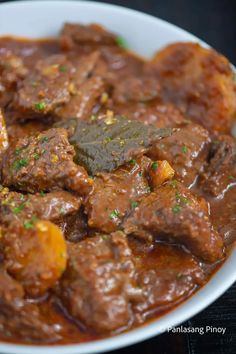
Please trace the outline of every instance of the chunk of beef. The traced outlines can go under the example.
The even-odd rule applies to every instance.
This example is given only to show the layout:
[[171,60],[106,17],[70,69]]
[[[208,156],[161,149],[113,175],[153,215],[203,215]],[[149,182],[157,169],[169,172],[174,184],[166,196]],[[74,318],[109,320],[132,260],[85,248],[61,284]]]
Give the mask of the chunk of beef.
[[17,83],[25,77],[27,73],[27,70],[21,58],[12,53],[12,51],[5,48],[0,48],[0,107],[4,107],[12,100],[14,92],[16,91]]
[[151,124],[159,128],[163,128],[168,127],[172,128],[177,127],[185,122],[185,118],[178,109],[177,107],[169,103],[161,103],[158,99],[158,101],[154,100],[153,102],[147,103],[139,103],[141,102],[136,103],[121,105],[117,105],[113,108],[116,113],[126,116],[132,119],[138,120],[146,124]]
[[96,107],[97,104],[100,104],[100,100],[102,95],[105,91],[105,86],[103,80],[99,77],[92,77],[86,81],[75,90],[74,94],[69,103],[60,108],[56,110],[56,115],[63,119],[72,118],[85,119],[89,119],[93,113],[93,111]]
[[192,43],[176,43],[168,46],[156,54],[152,61],[146,65],[151,76],[155,75],[160,81],[162,85],[162,95],[166,100],[175,104],[189,117],[211,130],[223,131],[224,132],[229,130],[232,123],[232,119],[236,112],[236,103],[232,69],[227,59],[212,49],[204,48],[198,44]]
[[53,55],[41,60],[36,63],[35,67],[22,83],[21,86],[17,92],[13,105],[16,112],[16,118],[33,118],[39,116],[44,116],[53,112],[57,107],[69,102],[74,89],[73,76],[75,73],[75,69],[64,55]]
[[205,192],[206,192],[213,196],[219,196],[223,194],[230,187],[236,184],[236,143],[234,138],[226,135],[218,136],[218,140],[214,141],[212,146],[211,157],[209,164],[206,168],[205,172],[202,175],[202,179],[200,183]]
[[62,222],[59,225],[62,231],[64,236],[67,240],[71,242],[75,242],[75,243],[80,241],[92,233],[90,229],[88,227],[87,217],[83,210],[81,208],[78,212],[64,217]]
[[153,78],[129,77],[117,83],[113,93],[113,99],[116,104],[124,104],[134,102],[140,102],[145,103],[151,101],[156,98],[160,96],[160,85],[158,81]]
[[116,45],[117,41],[116,40],[116,36],[111,33],[107,31],[101,26],[97,24],[84,25],[78,24],[66,23],[63,28],[60,39],[61,45],[64,50],[71,50],[75,49],[80,46],[84,46],[88,45],[92,46],[105,45]]
[[222,257],[223,243],[221,237],[213,228],[210,221],[207,209],[207,203],[203,200],[199,201],[191,192],[180,183],[174,180],[161,187],[143,199],[139,205],[127,219],[124,224],[124,229],[127,234],[132,234],[138,237],[150,240],[154,239],[180,244],[188,248],[193,254],[207,262],[214,262]]
[[141,314],[141,320],[145,319],[146,314],[151,311],[159,312],[167,306],[172,305],[177,302],[182,298],[191,294],[198,286],[203,285],[205,278],[204,273],[196,260],[194,260],[193,256],[178,247],[169,246],[157,243],[141,256],[139,254],[135,254],[136,262],[136,278],[138,286],[142,289],[143,298],[133,305],[133,310],[136,314],[136,315],[139,320],[138,314]]
[[210,138],[207,130],[200,126],[195,124],[187,124],[187,125],[173,133],[172,136],[162,139],[160,142],[156,142],[151,148],[147,155],[154,159],[167,160],[175,171],[175,176],[188,187],[195,182],[196,178],[203,169],[208,155]]
[[127,326],[132,320],[132,313],[130,307],[130,301],[138,293],[140,293],[140,289],[134,287],[134,266],[131,256],[131,252],[124,234],[117,232],[108,236],[98,236],[81,241],[79,244],[73,244],[69,249],[70,253],[68,267],[61,280],[58,292],[63,304],[72,316],[97,332],[110,332],[122,327]]
[[82,195],[86,194],[90,191],[92,182],[89,178],[84,168],[77,165],[72,161],[75,155],[74,147],[69,144],[66,130],[61,128],[50,129],[36,136],[27,137],[19,140],[15,147],[10,147],[6,152],[3,158],[2,178],[4,186],[12,186],[16,187],[20,190],[32,193],[36,192],[45,191],[56,190],[65,188],[76,192]]
[[79,210],[81,203],[81,199],[65,191],[58,191],[45,194],[45,193],[31,195],[31,194],[26,195],[15,192],[9,192],[7,188],[3,188],[0,193],[0,220],[1,224],[9,225],[14,219],[21,220],[25,220],[33,218],[31,217],[36,217],[43,220],[48,220],[53,221],[58,223],[66,217],[74,214]]
[[7,131],[10,145],[15,146],[20,138],[27,137],[27,136],[39,134],[41,132],[50,128],[52,123],[50,119],[43,120],[38,120],[32,119],[34,120],[28,120],[24,122],[16,121],[7,124]]
[[9,276],[5,270],[1,267],[0,272],[0,335],[6,339],[20,339],[32,342],[42,341],[46,343],[52,343],[58,341],[61,337],[61,327],[54,324],[55,323],[50,323],[50,319],[42,315],[38,306],[24,300],[24,292],[22,287],[19,283]]
[[117,229],[126,214],[127,215],[130,211],[130,210],[136,206],[140,197],[150,192],[150,190],[147,178],[147,172],[148,168],[152,161],[146,157],[143,157],[137,160],[132,160],[126,165],[110,173],[100,173],[98,177],[95,178],[93,191],[89,196],[86,205],[86,209],[88,216],[88,223],[90,227],[109,233]]
[[177,107],[169,103],[163,103],[160,92],[160,85],[157,79],[142,77],[144,78],[129,77],[119,82],[116,83],[112,97],[113,101],[113,105],[112,108],[116,113],[124,115],[132,119],[136,119],[147,124],[152,124],[158,127],[174,127],[184,122],[185,119]]

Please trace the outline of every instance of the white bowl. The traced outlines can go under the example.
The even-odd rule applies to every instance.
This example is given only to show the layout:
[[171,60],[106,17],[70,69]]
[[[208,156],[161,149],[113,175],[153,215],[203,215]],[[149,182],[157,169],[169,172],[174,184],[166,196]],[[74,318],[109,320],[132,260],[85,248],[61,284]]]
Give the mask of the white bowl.
[[[116,6],[93,2],[53,1],[26,1],[0,4],[0,35],[10,35],[38,37],[56,36],[65,21],[86,23],[95,22],[100,23],[112,31],[117,32],[126,39],[130,48],[143,56],[149,57],[160,48],[172,42],[179,41],[194,41],[206,45],[194,36],[179,28],[164,21],[142,13]],[[221,268],[202,289],[174,310],[158,319],[138,328],[111,338],[94,341],[89,343],[73,345],[39,346],[0,343],[0,354],[22,354],[67,354],[88,354],[105,352],[133,344],[160,334],[169,328],[177,325],[187,320],[208,306],[226,291],[236,280],[236,249]]]

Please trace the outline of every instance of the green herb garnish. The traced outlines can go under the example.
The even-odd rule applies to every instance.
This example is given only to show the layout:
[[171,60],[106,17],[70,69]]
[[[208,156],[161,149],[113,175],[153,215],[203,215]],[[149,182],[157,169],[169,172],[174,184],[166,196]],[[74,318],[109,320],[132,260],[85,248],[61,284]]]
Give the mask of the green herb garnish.
[[114,210],[110,213],[110,219],[113,220],[117,219],[119,215],[119,211],[116,209]]
[[181,210],[181,206],[179,205],[174,205],[176,206],[172,207],[172,212],[175,214],[179,213]]
[[40,138],[40,142],[45,143],[43,142],[48,142],[48,137],[45,136]]
[[186,154],[188,151],[188,150],[187,146],[183,146],[182,148],[182,152]]
[[15,149],[15,154],[18,156],[21,152],[22,149],[18,147]]
[[96,121],[97,117],[95,115],[91,115],[90,120],[92,121]]
[[38,160],[40,157],[41,156],[37,153],[34,153],[33,156],[34,160]]
[[151,169],[155,171],[155,169],[156,171],[159,166],[158,162],[153,162],[151,165]]
[[46,107],[46,106],[45,102],[41,101],[36,103],[35,104],[35,108],[40,111],[43,111]]
[[13,164],[13,168],[17,171],[18,171],[23,167],[27,166],[28,162],[28,160],[29,159],[25,158],[14,162]]
[[126,40],[119,36],[117,37],[116,38],[116,42],[119,47],[123,49],[128,49],[128,45],[126,41]]
[[138,208],[139,203],[140,202],[131,200],[130,202],[132,210],[133,208],[134,210],[137,206]]
[[64,65],[59,65],[59,71],[62,72],[66,72],[67,71],[67,67]]
[[132,159],[128,161],[129,165],[136,165],[136,160],[134,159]]
[[23,202],[20,206],[19,204],[19,207],[17,207],[13,208],[12,212],[17,215],[18,214],[24,209],[25,205]]
[[60,215],[61,214],[65,214],[65,208],[61,207],[59,210]]

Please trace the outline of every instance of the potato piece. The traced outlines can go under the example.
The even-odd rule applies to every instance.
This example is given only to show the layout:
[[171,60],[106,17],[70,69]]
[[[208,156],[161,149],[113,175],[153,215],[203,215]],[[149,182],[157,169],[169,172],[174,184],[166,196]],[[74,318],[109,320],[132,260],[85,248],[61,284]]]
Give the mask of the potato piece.
[[0,155],[7,149],[8,145],[8,136],[6,128],[4,116],[2,111],[0,108]]
[[23,225],[18,222],[7,229],[2,239],[3,245],[3,249],[6,260],[6,265],[8,272],[21,282],[28,295],[33,296],[40,296],[50,288],[59,279],[66,267],[67,255],[66,244],[62,233],[56,225],[48,221],[35,221],[32,219],[23,222]]
[[168,180],[172,179],[175,173],[175,172],[168,162],[164,160],[162,161],[156,161],[154,162],[150,165],[148,173],[150,177],[150,181],[153,189],[157,188],[158,187],[163,183]]
[[176,43],[168,46],[156,54],[152,61],[147,64],[147,71],[151,74],[155,73],[162,85],[162,94],[164,99],[177,105],[186,116],[191,118],[210,130],[227,132],[231,127],[233,118],[236,114],[236,97],[233,77],[234,75],[230,64],[226,58],[212,49],[204,48],[195,43]]

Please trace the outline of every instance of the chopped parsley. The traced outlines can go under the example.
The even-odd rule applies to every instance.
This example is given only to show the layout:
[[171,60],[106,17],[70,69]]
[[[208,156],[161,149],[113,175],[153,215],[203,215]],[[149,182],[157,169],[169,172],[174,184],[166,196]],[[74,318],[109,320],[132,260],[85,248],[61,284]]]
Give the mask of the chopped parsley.
[[13,164],[13,168],[17,171],[18,171],[23,167],[27,166],[28,162],[28,158],[25,158],[21,159],[17,161],[16,160]]
[[45,192],[44,191],[40,191],[40,196],[43,197],[45,196]]
[[26,230],[27,229],[31,229],[33,228],[36,221],[38,220],[36,216],[31,216],[33,217],[29,220],[25,220],[23,223],[23,224]]
[[119,211],[116,209],[114,210],[110,213],[110,219],[113,220],[117,219],[119,215]]
[[37,153],[34,153],[33,156],[34,160],[38,160],[40,157],[41,156]]
[[182,206],[184,206],[188,204],[190,204],[190,200],[182,195],[180,192],[176,192],[176,200],[177,202],[182,204]]
[[185,144],[182,148],[182,152],[186,154],[188,151],[187,145],[186,147]]
[[94,115],[91,115],[90,118],[91,121],[94,121],[98,118]]
[[43,142],[48,142],[48,137],[46,136],[44,136],[40,138],[40,142],[45,143]]
[[234,180],[235,178],[231,175],[229,176],[228,177],[229,180]]
[[104,241],[108,240],[108,235],[103,235],[101,236]]
[[127,44],[126,40],[119,36],[117,38],[116,36],[116,41],[117,45],[121,48],[126,49],[128,48],[128,44]]
[[35,88],[37,87],[38,83],[36,81],[32,81],[31,84],[32,87]]
[[65,214],[65,208],[61,207],[59,210],[60,215],[61,214]]
[[23,204],[19,205],[19,207],[12,208],[14,209],[12,210],[15,215],[16,213],[16,215],[20,213],[24,208],[25,207],[25,203],[21,203]]
[[41,101],[40,101],[36,103],[35,104],[35,108],[39,111],[43,111],[46,107],[46,106],[45,102]]
[[136,160],[135,159],[131,159],[128,163],[131,165],[136,165]]
[[59,71],[62,72],[66,72],[67,71],[67,67],[64,65],[59,65]]
[[155,171],[155,169],[156,171],[159,166],[158,162],[153,162],[151,165],[151,169]]
[[18,147],[15,149],[15,155],[19,156],[18,155],[20,154],[22,149]]
[[176,205],[172,207],[172,212],[175,214],[179,213],[181,210],[181,206],[180,205]]
[[140,202],[131,200],[130,202],[132,210],[133,208],[134,210],[137,206],[138,208],[139,203]]
[[169,182],[170,186],[173,186],[171,187],[176,188],[177,184],[177,180],[173,179],[175,180],[172,180]]

